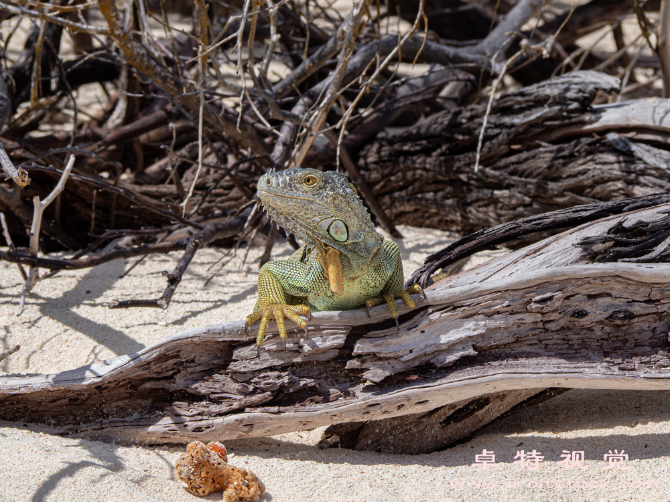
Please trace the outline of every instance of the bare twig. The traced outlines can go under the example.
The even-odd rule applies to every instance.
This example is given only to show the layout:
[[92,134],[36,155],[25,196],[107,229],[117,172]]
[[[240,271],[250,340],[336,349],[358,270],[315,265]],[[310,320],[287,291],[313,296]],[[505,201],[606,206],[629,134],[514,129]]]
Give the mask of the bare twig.
[[35,45],[34,50],[33,71],[31,81],[31,92],[30,103],[32,107],[37,106],[39,97],[42,93],[41,89],[42,85],[41,77],[42,59],[42,51],[44,44],[44,39],[48,23],[42,19],[39,23],[40,24],[38,39]]
[[[74,165],[75,157],[71,155],[56,186],[48,196],[41,202],[39,196],[33,197],[34,208],[32,224],[30,232],[30,244],[29,248],[30,256],[37,257],[39,250],[39,239],[43,213],[47,206],[63,191],[66,182]],[[26,295],[30,292],[39,279],[39,272],[37,267],[31,266],[30,271],[21,295],[19,310],[17,316],[23,312],[24,308]]]
[[482,125],[478,139],[474,169],[476,173],[479,168],[480,158],[483,144],[483,140],[485,131],[495,95],[497,89],[505,75],[508,67],[515,59],[521,55],[521,52],[519,52],[504,63],[503,70],[498,76],[494,82],[492,87],[483,120]]
[[[12,251],[17,251],[10,236],[4,213],[0,212],[0,223],[2,226],[3,234],[8,247]],[[24,281],[28,279],[25,271],[22,265],[17,264],[18,269]]]
[[664,97],[670,97],[670,0],[662,0],[661,5],[659,24],[659,35],[657,51],[661,65],[663,79]]
[[[188,205],[201,172],[203,163],[203,121],[205,101],[204,96],[204,63],[201,59],[199,73],[200,77],[199,88],[199,96],[200,102],[198,118],[198,167],[194,178],[188,193],[182,204],[182,217],[190,209]],[[198,51],[202,59],[202,46],[198,46]]]
[[0,361],[1,361],[5,359],[12,354],[16,352],[20,349],[20,345],[16,345],[1,352],[0,353]]

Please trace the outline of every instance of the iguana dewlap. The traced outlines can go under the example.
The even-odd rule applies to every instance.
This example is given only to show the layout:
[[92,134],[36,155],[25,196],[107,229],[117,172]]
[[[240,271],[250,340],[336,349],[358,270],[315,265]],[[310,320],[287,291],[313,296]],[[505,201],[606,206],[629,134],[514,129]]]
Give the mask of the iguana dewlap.
[[271,172],[258,179],[257,193],[269,215],[277,223],[306,243],[288,259],[271,261],[261,267],[258,280],[258,299],[253,312],[247,319],[247,326],[261,320],[256,343],[261,346],[270,320],[275,318],[282,340],[287,336],[283,318],[288,318],[305,330],[306,322],[299,315],[310,316],[310,311],[349,310],[365,306],[369,308],[386,301],[396,322],[398,317],[394,298],[402,298],[411,309],[415,306],[409,294],[422,293],[419,285],[404,289],[403,271],[398,245],[377,233],[369,215],[353,187],[344,174],[310,169],[293,168],[283,171]]

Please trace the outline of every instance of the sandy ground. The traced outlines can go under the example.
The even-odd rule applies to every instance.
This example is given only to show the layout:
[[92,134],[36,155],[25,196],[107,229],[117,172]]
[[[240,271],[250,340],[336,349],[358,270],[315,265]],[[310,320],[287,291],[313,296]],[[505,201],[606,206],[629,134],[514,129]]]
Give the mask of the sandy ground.
[[[268,486],[264,501],[324,500],[351,501],[509,500],[670,501],[670,392],[597,391],[571,391],[546,403],[514,413],[481,430],[472,440],[444,451],[426,455],[386,455],[340,449],[322,450],[316,446],[323,429],[260,438],[226,441],[232,464],[252,469]],[[169,335],[194,327],[243,318],[255,303],[258,247],[253,247],[246,264],[240,268],[243,249],[223,270],[217,265],[224,251],[206,248],[198,253],[167,312],[149,309],[109,310],[105,306],[118,299],[159,297],[166,283],[160,272],[173,269],[179,254],[151,257],[122,277],[134,261],[119,260],[88,271],[65,272],[36,286],[21,317],[16,316],[21,288],[20,277],[15,266],[0,262],[0,350],[20,343],[21,349],[0,364],[0,374],[52,373],[138,350]],[[184,446],[130,447],[85,440],[68,439],[48,434],[50,429],[19,423],[0,422],[0,501],[197,501],[175,477],[173,466]],[[401,243],[407,273],[416,268],[427,254],[446,245],[451,239],[446,233],[401,227],[407,238]],[[561,456],[573,452],[583,452],[585,469],[567,467]],[[524,468],[514,462],[518,452],[533,452],[545,458],[536,466],[528,460]],[[484,450],[494,453],[496,465],[485,469],[471,465]],[[623,452],[629,459],[618,466],[604,461],[604,455]],[[290,248],[282,243],[276,249],[274,259],[290,255]],[[205,499],[222,500],[220,491]]]

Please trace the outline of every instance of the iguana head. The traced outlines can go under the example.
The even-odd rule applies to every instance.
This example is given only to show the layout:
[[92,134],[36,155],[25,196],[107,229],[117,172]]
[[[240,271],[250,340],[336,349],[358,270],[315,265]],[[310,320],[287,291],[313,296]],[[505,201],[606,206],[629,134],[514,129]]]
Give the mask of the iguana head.
[[324,245],[334,248],[347,255],[355,253],[364,258],[370,257],[381,245],[383,237],[376,232],[369,215],[353,187],[344,174],[335,172],[323,172],[313,169],[292,168],[282,171],[272,171],[258,179],[257,193],[270,217],[287,230],[302,239],[313,249],[318,249]]

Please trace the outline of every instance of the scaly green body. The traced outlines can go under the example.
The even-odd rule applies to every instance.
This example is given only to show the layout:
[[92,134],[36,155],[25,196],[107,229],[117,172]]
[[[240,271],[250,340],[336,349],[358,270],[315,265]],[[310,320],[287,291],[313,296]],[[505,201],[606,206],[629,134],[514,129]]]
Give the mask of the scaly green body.
[[350,310],[365,306],[370,307],[386,301],[396,321],[398,316],[394,298],[403,298],[410,307],[415,306],[409,295],[420,291],[417,285],[403,291],[404,278],[398,245],[385,239],[376,232],[369,215],[357,195],[354,188],[343,174],[309,169],[292,168],[285,171],[268,173],[259,179],[257,192],[271,218],[288,231],[294,233],[307,243],[286,260],[270,261],[260,269],[258,285],[258,299],[254,311],[246,320],[249,325],[261,319],[257,345],[261,345],[270,319],[276,318],[281,337],[285,338],[284,316],[304,328],[306,323],[298,314],[309,315],[309,311],[336,310]]

